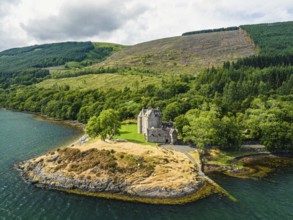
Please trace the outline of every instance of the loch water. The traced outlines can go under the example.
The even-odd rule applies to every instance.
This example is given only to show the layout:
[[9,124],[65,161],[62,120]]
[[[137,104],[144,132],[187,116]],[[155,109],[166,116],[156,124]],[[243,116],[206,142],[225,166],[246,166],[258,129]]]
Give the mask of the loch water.
[[80,131],[69,127],[45,121],[37,120],[30,114],[0,110],[0,218],[9,220],[18,219],[38,220],[43,219],[56,220],[75,219],[88,220],[93,219],[106,220],[110,219],[135,220],[178,220],[188,220],[203,219],[212,220],[223,219],[227,220],[232,219],[240,220],[245,219],[293,219],[293,168],[288,168],[277,171],[260,180],[244,180],[218,175],[212,175],[213,179],[237,198],[238,202],[234,203],[227,198],[215,195],[199,201],[183,205],[152,205],[109,200],[76,195],[58,191],[37,188],[24,182],[20,177],[18,172],[13,169],[14,164],[42,154],[73,141],[81,135]]

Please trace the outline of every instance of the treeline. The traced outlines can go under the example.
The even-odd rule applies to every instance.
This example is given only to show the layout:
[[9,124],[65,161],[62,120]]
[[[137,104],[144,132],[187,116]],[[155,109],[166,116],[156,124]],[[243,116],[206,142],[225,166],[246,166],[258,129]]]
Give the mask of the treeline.
[[52,73],[52,78],[56,79],[65,78],[76,77],[84,75],[93,74],[113,73],[116,73],[120,71],[120,69],[116,67],[108,67],[104,68],[102,67],[100,68],[95,68],[97,69],[91,68],[78,70],[72,71],[74,70],[67,71],[63,71]]
[[237,69],[241,68],[245,66],[247,67],[262,68],[274,66],[291,66],[293,63],[293,54],[288,54],[284,55],[268,55],[252,56],[240,59],[235,62],[224,62],[224,63],[223,67],[227,69],[228,68],[229,69],[231,65],[235,68]]
[[199,34],[205,33],[218,32],[228,31],[239,30],[239,27],[234,26],[232,27],[223,28],[213,29],[209,29],[197,31],[194,31],[183,33],[182,36],[190,35]]
[[64,78],[76,77],[84,75],[93,74],[113,73],[118,73],[124,75],[141,75],[142,77],[145,75],[153,75],[157,74],[157,73],[148,69],[133,67],[105,67],[93,68],[89,67],[91,68],[87,68],[72,70],[61,70],[59,71],[57,70],[51,73],[51,78],[57,79]]
[[63,119],[79,120],[81,122],[86,123],[91,116],[98,115],[101,110],[105,110],[110,108],[118,110],[120,115],[120,119],[123,120],[136,117],[141,108],[147,106],[155,106],[162,107],[166,105],[169,99],[170,99],[178,94],[183,94],[190,89],[186,78],[185,76],[183,81],[162,81],[162,85],[158,87],[151,85],[138,90],[131,90],[127,87],[121,91],[113,90],[108,90],[104,91],[94,90],[83,91],[77,90],[71,90],[69,86],[61,86],[55,89],[42,89],[32,86],[21,89],[10,89],[0,94],[1,100],[0,105],[7,108],[25,111],[40,112],[48,116]]
[[31,85],[42,81],[50,77],[49,70],[43,69],[29,68],[31,69],[21,70],[11,73],[4,72],[0,72],[0,88],[6,89],[10,87],[10,86],[19,85]]
[[293,27],[293,23],[291,20],[290,22],[272,23],[268,24],[246,25],[240,27],[247,31],[254,42],[260,49],[260,55],[282,55],[293,54],[293,43],[292,39]]

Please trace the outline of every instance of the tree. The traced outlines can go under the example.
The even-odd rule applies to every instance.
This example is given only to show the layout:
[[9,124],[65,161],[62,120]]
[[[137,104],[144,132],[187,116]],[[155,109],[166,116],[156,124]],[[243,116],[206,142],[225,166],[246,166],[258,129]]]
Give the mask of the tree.
[[[207,146],[215,145],[222,149],[239,148],[241,141],[241,132],[239,126],[238,126],[234,117],[229,117],[225,116],[221,119],[220,117],[219,111],[214,110],[217,108],[213,107],[209,110],[202,111],[197,109],[189,110],[184,117],[188,120],[188,124],[183,127],[183,133],[184,141],[191,142],[195,143],[199,148],[203,148]],[[181,117],[176,120],[181,123],[184,119]]]
[[218,124],[217,133],[217,139],[218,137],[217,144],[218,144],[220,149],[234,149],[240,147],[241,141],[241,134],[240,125],[239,127],[235,118],[231,116],[229,117],[225,116],[220,120],[222,121]]
[[182,111],[181,107],[178,102],[173,102],[169,104],[168,104],[164,110],[163,113],[164,120],[168,121],[172,121],[176,118],[175,117],[179,116]]
[[265,102],[261,102],[260,98],[256,98],[251,104],[252,108],[246,110],[244,117],[243,125],[245,128],[250,130],[250,134],[245,138],[255,140],[260,140],[261,144],[265,145],[267,149],[271,151],[286,150],[292,151],[293,147],[293,128],[292,123],[293,116],[292,111],[293,113],[292,105],[290,101],[283,101],[276,99],[270,99]]
[[95,137],[100,136],[104,141],[107,137],[111,139],[113,135],[118,134],[119,134],[119,129],[121,126],[121,124],[119,120],[119,117],[118,112],[112,109],[107,109],[109,110],[103,110],[98,117],[96,116],[91,117],[87,123],[86,132],[90,137]]
[[187,126],[188,125],[188,121],[185,116],[186,115],[179,115],[179,116],[175,118],[175,126],[177,130],[179,135],[182,137],[183,135],[183,130],[184,126]]
[[190,124],[183,127],[183,131],[184,141],[188,142],[192,142],[196,144],[198,148],[203,148],[206,146],[213,145],[217,144],[217,130],[216,126],[220,123],[220,119],[218,117],[218,113],[214,111],[202,111],[198,109],[194,109],[189,111],[186,113],[186,118]]
[[293,127],[291,123],[291,125],[287,122],[266,122],[261,124],[262,136],[260,140],[262,144],[264,144],[268,150],[273,151],[283,150],[287,150],[292,151],[293,145]]

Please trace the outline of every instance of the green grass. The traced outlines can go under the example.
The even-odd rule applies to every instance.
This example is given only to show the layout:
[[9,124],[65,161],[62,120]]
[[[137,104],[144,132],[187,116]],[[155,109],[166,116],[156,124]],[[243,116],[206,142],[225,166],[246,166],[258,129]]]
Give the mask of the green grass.
[[222,151],[218,149],[213,149],[211,150],[212,160],[208,163],[222,166],[228,166],[233,164],[238,166],[238,168],[242,168],[243,167],[242,163],[238,163],[238,164],[234,161],[236,157],[247,156],[257,154],[266,154],[269,152],[260,152],[260,153],[252,151]]
[[137,131],[137,125],[135,124],[130,124],[126,125],[122,125],[120,131],[120,135],[118,136],[116,136],[113,138],[126,140],[130,142],[146,145],[150,145],[155,146],[158,144],[154,143],[150,143],[145,141],[145,138],[143,134],[138,134]]
[[98,89],[105,90],[112,89],[121,90],[127,87],[134,90],[153,84],[157,84],[161,82],[161,78],[157,76],[148,76],[130,75],[112,74],[92,74],[75,77],[56,79],[50,79],[43,81],[36,86],[42,88],[58,88],[67,85],[69,85],[71,89]]
[[[220,149],[213,149],[209,151],[212,156],[212,160],[207,163],[212,164],[213,164],[221,166],[228,166],[233,164],[233,160],[235,159],[235,155],[239,156],[243,154],[243,152],[228,152],[230,153],[223,151],[218,150]],[[242,168],[243,167],[241,163],[239,164],[234,164],[238,166],[238,168]]]

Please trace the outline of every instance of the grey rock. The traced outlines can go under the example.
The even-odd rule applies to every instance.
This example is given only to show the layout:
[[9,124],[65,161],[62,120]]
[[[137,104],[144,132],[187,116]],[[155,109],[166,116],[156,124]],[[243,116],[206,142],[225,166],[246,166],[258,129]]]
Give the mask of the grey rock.
[[136,196],[148,198],[175,198],[182,197],[195,192],[199,189],[201,183],[196,177],[193,182],[179,189],[173,189],[161,188],[159,187],[150,189],[145,187],[139,187],[141,188],[134,187],[121,178],[115,178],[115,180],[111,178],[101,178],[93,180],[84,178],[74,179],[68,175],[60,173],[52,173],[44,169],[43,163],[38,163],[29,161],[24,164],[18,165],[21,175],[25,181],[38,186],[43,187],[62,189],[74,189],[87,192],[104,192],[122,194],[130,196]]

